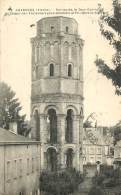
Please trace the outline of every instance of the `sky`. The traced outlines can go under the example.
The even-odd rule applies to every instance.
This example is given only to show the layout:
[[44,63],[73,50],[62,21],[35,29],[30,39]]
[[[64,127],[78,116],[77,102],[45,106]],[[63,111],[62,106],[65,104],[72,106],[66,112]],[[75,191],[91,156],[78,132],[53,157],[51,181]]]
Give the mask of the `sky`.
[[[14,13],[16,9],[48,9],[52,12],[56,10],[56,8],[61,9],[83,9],[87,10],[92,9],[97,9],[100,2],[107,12],[112,12],[111,0],[63,0],[59,2],[56,0],[46,0],[42,1],[38,0],[33,1],[31,0],[27,1],[21,0],[1,0],[0,3],[1,11],[1,32],[0,37],[1,41],[0,72],[0,79],[10,85],[15,92],[20,101],[23,108],[22,112],[27,114],[27,119],[31,118],[30,117],[30,107],[31,85],[31,49],[30,38],[36,36],[36,25],[31,28],[30,25],[32,24],[36,24],[37,21],[44,17],[51,16],[56,16],[53,14],[46,15],[43,11],[43,14],[28,14],[22,15],[22,12],[18,11],[19,15],[5,15],[5,14],[10,6],[13,10]],[[108,44],[105,39],[101,36],[97,20],[99,16],[96,14],[72,14],[63,14],[63,16],[72,17],[76,19],[79,25],[78,29],[82,39],[85,41],[83,55],[84,77],[84,114],[86,119],[89,114],[94,112],[96,114],[98,125],[106,125],[108,126],[116,124],[121,118],[121,97],[115,96],[115,89],[112,85],[111,81],[106,78],[102,75],[98,73],[97,69],[94,63],[97,54],[98,55],[103,58],[109,64],[111,64],[111,57],[114,52],[112,48]]]

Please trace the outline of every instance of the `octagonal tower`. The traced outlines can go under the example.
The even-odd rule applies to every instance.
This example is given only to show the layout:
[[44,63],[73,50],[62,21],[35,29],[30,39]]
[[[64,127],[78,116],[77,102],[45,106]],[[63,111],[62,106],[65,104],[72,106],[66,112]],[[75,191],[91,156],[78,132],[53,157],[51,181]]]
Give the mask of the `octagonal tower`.
[[37,36],[31,39],[32,49],[32,80],[31,103],[31,110],[32,132],[32,138],[36,140],[40,140],[41,144],[41,165],[42,169],[47,169],[52,171],[61,168],[66,168],[74,167],[82,172],[82,158],[83,116],[83,61],[82,63],[83,40],[79,38],[78,31],[78,25],[75,19],[64,17],[58,16],[60,17],[49,17],[41,19],[37,23]]

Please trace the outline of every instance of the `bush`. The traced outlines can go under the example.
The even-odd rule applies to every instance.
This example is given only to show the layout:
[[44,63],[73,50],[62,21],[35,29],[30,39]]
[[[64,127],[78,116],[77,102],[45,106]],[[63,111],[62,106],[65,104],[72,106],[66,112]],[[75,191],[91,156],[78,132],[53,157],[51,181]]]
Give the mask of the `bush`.
[[40,190],[44,192],[45,192],[46,195],[60,195],[58,194],[65,195],[69,195],[67,194],[72,193],[78,189],[78,185],[83,181],[82,175],[77,171],[74,169],[69,169],[71,170],[67,170],[56,172],[42,172],[40,178]]
[[90,191],[88,195],[104,195],[104,191],[98,186],[95,187],[93,186]]

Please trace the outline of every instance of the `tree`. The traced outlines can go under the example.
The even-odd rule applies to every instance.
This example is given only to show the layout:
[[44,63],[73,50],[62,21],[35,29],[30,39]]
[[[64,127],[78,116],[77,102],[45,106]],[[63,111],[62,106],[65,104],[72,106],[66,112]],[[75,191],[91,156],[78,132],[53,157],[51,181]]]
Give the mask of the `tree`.
[[80,173],[74,169],[68,169],[70,170],[66,170],[55,172],[42,172],[40,176],[40,190],[46,194],[47,195],[67,195],[72,193],[77,190],[78,190],[78,186],[82,181],[82,177]]
[[114,140],[114,144],[118,143],[116,142],[120,140],[121,140],[121,121],[119,121],[116,125],[111,128],[112,132],[113,130]]
[[2,82],[0,82],[0,127],[7,129],[9,129],[9,126],[10,122],[15,122],[17,123],[18,131],[19,134],[23,135],[27,134],[25,133],[27,130],[27,125],[25,123],[25,115],[20,115],[19,112],[20,112],[22,108],[18,99],[19,98],[15,98],[15,93],[6,83]]
[[115,92],[117,95],[121,95],[121,6],[118,2],[118,0],[112,0],[113,2],[113,6],[114,10],[113,15],[110,16],[109,14],[104,12],[104,10],[100,7],[99,11],[100,15],[99,23],[100,29],[100,31],[103,37],[105,37],[109,44],[111,46],[115,49],[115,53],[112,58],[113,68],[111,68],[111,66],[106,64],[105,61],[97,56],[97,58],[95,62],[99,72],[101,73],[109,79],[113,81],[112,82],[113,86],[115,86]]
[[92,122],[87,120],[87,121],[84,122],[83,127],[86,128],[91,128],[92,126]]

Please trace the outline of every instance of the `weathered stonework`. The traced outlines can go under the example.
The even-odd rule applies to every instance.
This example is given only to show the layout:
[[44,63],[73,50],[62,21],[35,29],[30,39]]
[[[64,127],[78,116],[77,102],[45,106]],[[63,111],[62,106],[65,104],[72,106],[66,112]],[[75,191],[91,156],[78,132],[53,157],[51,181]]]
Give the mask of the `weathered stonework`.
[[[81,150],[82,152],[83,122],[83,64],[82,60],[83,40],[79,38],[78,31],[78,24],[73,18],[61,17],[49,17],[41,19],[37,23],[37,36],[31,39],[32,49],[32,83],[31,102],[31,106],[32,134],[33,139],[41,140],[41,167],[44,169],[48,168],[52,169],[56,165],[50,163],[50,160],[53,155],[47,153],[53,149],[52,153],[56,154],[57,164],[57,168],[64,168],[67,166],[72,166],[81,171],[82,171],[82,157]],[[53,132],[50,131],[55,131],[55,136]],[[49,162],[51,165],[48,165]]]

